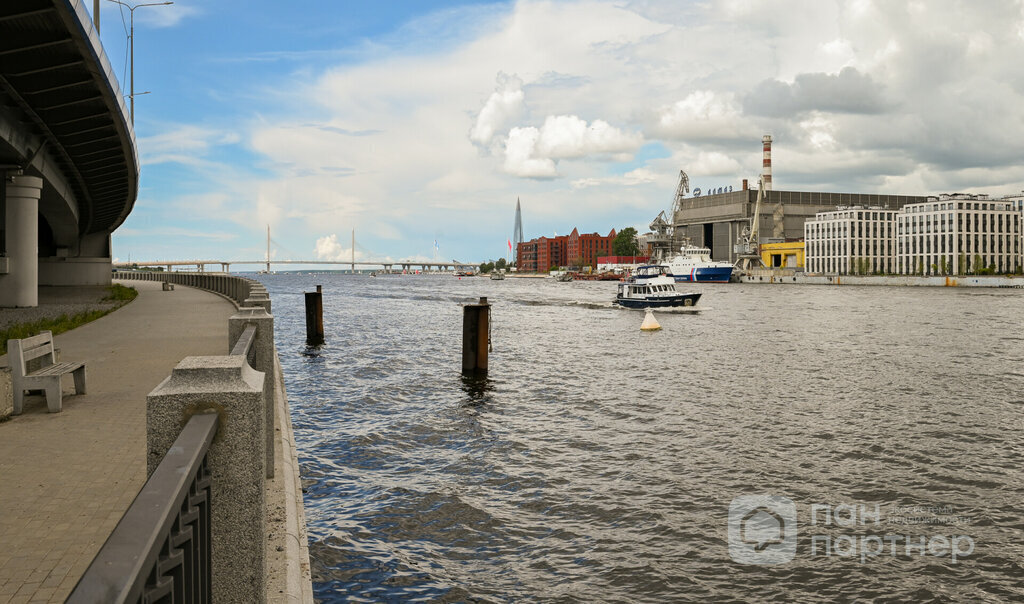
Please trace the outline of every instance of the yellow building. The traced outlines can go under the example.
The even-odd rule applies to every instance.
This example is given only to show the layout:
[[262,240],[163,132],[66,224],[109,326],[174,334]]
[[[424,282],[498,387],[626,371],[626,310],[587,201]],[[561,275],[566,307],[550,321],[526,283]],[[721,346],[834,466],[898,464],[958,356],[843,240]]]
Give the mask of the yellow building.
[[760,253],[765,266],[772,268],[780,268],[803,269],[805,265],[805,246],[804,241],[793,241],[791,242],[769,243],[759,245]]

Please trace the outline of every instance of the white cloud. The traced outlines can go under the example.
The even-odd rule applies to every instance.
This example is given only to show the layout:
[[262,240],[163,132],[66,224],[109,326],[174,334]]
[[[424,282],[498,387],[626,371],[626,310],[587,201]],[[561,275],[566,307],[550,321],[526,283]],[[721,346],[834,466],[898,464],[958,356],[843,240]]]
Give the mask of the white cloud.
[[836,143],[834,136],[835,125],[832,121],[819,114],[799,123],[800,127],[805,131],[805,135],[810,143],[812,147],[822,150],[829,150],[835,147]]
[[[1024,76],[1019,66],[1024,18],[1021,4],[902,3],[783,0],[711,0],[699,3],[521,0],[494,10],[446,9],[388,37],[310,55],[300,72],[253,85],[246,95],[263,98],[235,122],[209,126],[168,124],[163,134],[138,140],[143,163],[157,168],[176,161],[189,177],[177,181],[200,190],[176,191],[163,203],[148,191],[140,206],[186,210],[198,217],[229,220],[257,233],[268,222],[280,233],[347,233],[355,227],[369,246],[393,256],[428,251],[440,231],[451,255],[470,258],[490,240],[504,242],[510,233],[516,196],[523,197],[527,236],[571,227],[582,215],[595,222],[587,231],[645,221],[667,205],[680,167],[703,185],[753,180],[761,169],[761,135],[775,136],[775,183],[799,189],[922,194],[975,187],[1024,189],[1024,167],[1018,150],[1024,135]],[[235,167],[209,163],[224,146],[249,151]],[[631,164],[625,175],[616,163],[644,157],[649,143],[656,143],[670,155]],[[321,236],[324,255],[337,254],[340,242]],[[447,24],[440,44],[429,32],[437,23]],[[291,247],[309,250],[311,242],[303,237]],[[472,220],[472,233],[450,227]]]
[[[202,14],[200,9],[181,0],[177,0],[172,4],[166,5],[157,5],[138,12],[138,24],[162,28],[175,26],[188,17]],[[104,8],[110,9],[117,7],[104,3]],[[121,9],[126,13],[128,9]],[[125,13],[126,21],[128,17]]]
[[574,114],[558,116],[548,116],[540,128],[530,127],[513,128],[506,139],[504,168],[507,173],[517,176],[532,178],[552,178],[557,176],[556,159],[576,159],[591,155],[611,154],[619,161],[629,161],[631,152],[639,149],[643,142],[643,136],[638,133],[629,133],[614,127],[601,119],[589,124]]
[[[352,260],[353,256],[351,247],[345,249],[339,242],[336,234],[332,234],[318,238],[314,248],[315,259],[327,261],[339,261]],[[355,252],[355,259],[359,261],[362,257],[358,250]]]
[[638,133],[628,133],[614,127],[602,120],[595,120],[590,124],[575,115],[563,115],[561,116],[548,116],[540,130],[536,150],[539,155],[552,158],[577,158],[592,154],[629,152],[637,150],[643,143],[643,137]]
[[633,186],[652,183],[658,181],[660,176],[648,168],[639,168],[617,176],[598,178],[586,178],[574,180],[571,184],[573,189],[579,189],[597,186],[617,185],[620,186]]
[[180,237],[215,240],[220,241],[229,241],[237,239],[237,234],[221,231],[207,231],[170,226],[142,230],[137,228],[121,228],[116,232],[120,235],[137,237],[138,236]]
[[706,152],[701,150],[690,169],[696,174],[705,175],[734,175],[742,172],[743,166],[736,160],[723,153],[715,151]]
[[470,140],[484,147],[489,147],[499,131],[504,129],[516,119],[524,111],[524,94],[522,88],[522,82],[518,77],[512,76],[499,72],[497,79],[497,87],[488,99],[477,116],[476,121],[469,133]]
[[196,165],[216,146],[237,144],[242,138],[237,132],[209,128],[204,126],[189,124],[167,124],[159,134],[138,138],[137,142],[140,153],[140,161],[144,165],[172,162]]
[[514,176],[530,178],[553,178],[557,176],[557,171],[554,160],[548,157],[536,157],[536,150],[537,144],[540,138],[540,131],[534,127],[527,127],[523,128],[513,128],[506,139],[504,168],[505,172]]
[[733,93],[722,93],[709,90],[700,90],[691,93],[684,98],[669,106],[662,107],[658,112],[656,123],[652,127],[653,131],[664,138],[697,141],[704,139],[726,139],[748,137],[751,130]]

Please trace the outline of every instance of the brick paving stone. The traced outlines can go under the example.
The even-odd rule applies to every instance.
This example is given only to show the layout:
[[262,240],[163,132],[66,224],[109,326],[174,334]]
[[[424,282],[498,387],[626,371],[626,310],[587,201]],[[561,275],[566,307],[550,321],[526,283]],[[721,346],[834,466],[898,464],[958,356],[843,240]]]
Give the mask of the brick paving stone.
[[234,306],[217,295],[183,286],[164,293],[158,283],[135,281],[127,283],[141,292],[136,300],[107,316],[54,338],[64,360],[81,360],[87,363],[87,395],[72,395],[72,376],[65,377],[63,411],[50,415],[43,396],[27,397],[24,413],[0,425],[0,516],[0,604],[35,601],[63,602],[145,481],[145,398],[185,356],[227,354],[227,320],[234,312]]

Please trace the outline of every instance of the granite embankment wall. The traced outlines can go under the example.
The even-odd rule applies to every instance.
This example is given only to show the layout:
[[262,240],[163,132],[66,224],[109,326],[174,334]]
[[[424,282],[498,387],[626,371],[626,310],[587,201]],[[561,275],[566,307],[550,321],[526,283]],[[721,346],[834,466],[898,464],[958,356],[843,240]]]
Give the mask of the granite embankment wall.
[[[239,310],[229,323],[229,338],[233,346],[246,325],[265,325],[271,328],[266,336],[257,336],[262,343],[256,348],[273,351],[268,359],[258,352],[252,360],[253,367],[266,373],[264,396],[273,403],[266,410],[265,426],[271,426],[266,439],[266,480],[264,484],[266,547],[264,556],[265,580],[260,589],[268,602],[313,602],[307,535],[299,468],[286,392],[279,358],[273,347],[271,301],[264,286],[258,281],[226,274],[125,271],[114,273],[114,280],[145,280],[165,283],[164,287],[179,286],[197,287],[228,298]],[[231,586],[232,596],[224,594],[218,599],[226,601],[246,591],[250,585]],[[150,394],[150,407],[168,385],[166,381]],[[227,584],[240,578],[227,578]],[[222,581],[219,589],[228,589]],[[152,446],[153,436],[151,425],[150,440]],[[215,583],[215,599],[218,590]],[[169,381],[174,381],[174,373]]]

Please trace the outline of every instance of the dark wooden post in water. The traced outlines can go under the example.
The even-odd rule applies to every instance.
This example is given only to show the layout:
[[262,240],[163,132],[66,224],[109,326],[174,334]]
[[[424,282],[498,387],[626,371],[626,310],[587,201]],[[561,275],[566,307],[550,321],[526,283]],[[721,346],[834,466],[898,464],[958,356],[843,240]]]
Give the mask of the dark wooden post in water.
[[324,343],[324,331],[322,297],[322,287],[317,285],[317,292],[305,292],[305,309],[306,321],[307,345],[314,346],[320,345]]
[[481,297],[479,304],[465,304],[464,309],[463,334],[463,353],[462,370],[464,374],[481,375],[486,375],[488,368],[489,328],[489,313],[490,307],[486,297]]

